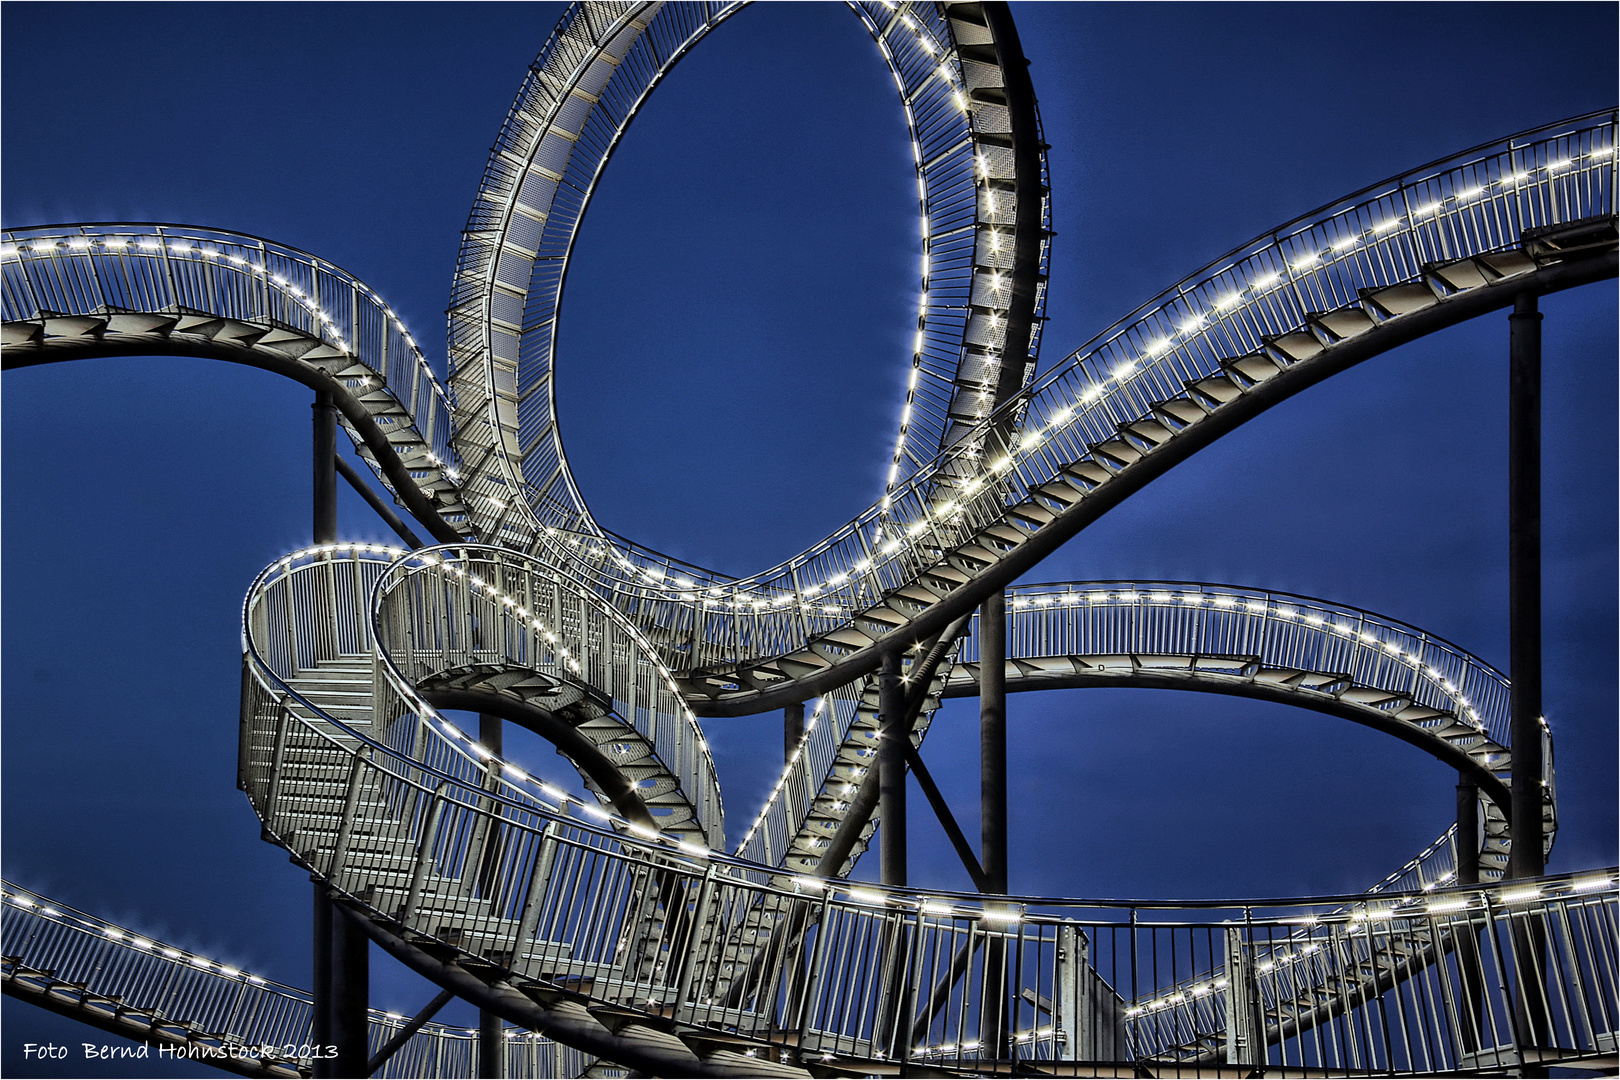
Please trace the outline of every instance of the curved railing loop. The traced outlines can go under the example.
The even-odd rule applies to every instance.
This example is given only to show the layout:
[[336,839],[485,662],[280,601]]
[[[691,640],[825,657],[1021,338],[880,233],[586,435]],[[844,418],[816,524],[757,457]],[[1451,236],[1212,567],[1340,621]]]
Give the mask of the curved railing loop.
[[[158,1060],[195,1061],[246,1075],[308,1077],[313,1069],[313,998],[310,993],[170,945],[5,882],[0,883],[0,951],[4,956],[3,982],[7,994],[59,1010],[117,1035],[148,1041],[158,1047]],[[472,1076],[478,1066],[478,1030],[428,1021],[391,1053],[373,1075],[387,1079]],[[505,1076],[580,1076],[591,1063],[584,1055],[533,1032],[509,1029],[504,1037]],[[407,1027],[406,1016],[372,1008],[368,1012],[368,1055],[375,1057]]]
[[[580,576],[617,603],[636,605],[637,621],[662,647],[701,712],[743,710],[775,702],[767,691],[785,680],[803,682],[806,697],[877,663],[859,637],[874,641],[892,630],[881,609],[895,603],[913,620],[942,621],[1033,539],[1049,548],[1169,461],[1273,403],[1272,377],[1290,394],[1333,371],[1341,356],[1359,359],[1425,328],[1475,312],[1475,295],[1503,304],[1514,287],[1545,287],[1612,273],[1612,243],[1566,257],[1539,245],[1536,232],[1613,214],[1613,113],[1602,113],[1532,131],[1416,170],[1274,230],[1195,274],[1108,331],[1004,408],[1024,411],[1023,434],[999,453],[949,451],[831,537],[770,571],[722,581],[682,573],[690,585],[667,583],[660,559],[562,529],[534,536],[530,554]],[[778,662],[784,657],[823,672],[817,676],[788,677]],[[956,499],[936,495],[942,475],[961,476]],[[920,600],[894,600],[907,588],[919,590]]]
[[261,366],[305,381],[340,398],[341,417],[359,453],[377,475],[429,528],[452,536],[471,530],[460,498],[460,464],[451,445],[452,416],[448,395],[396,312],[368,285],[322,258],[259,237],[206,227],[161,223],[96,223],[7,229],[0,244],[0,315],[5,325],[4,361],[8,367],[88,356],[149,353],[197,354]]
[[[580,222],[608,162],[647,98],[682,57],[744,4],[593,3],[572,6],[552,31],[502,127],[464,235],[450,307],[451,379],[458,403],[469,417],[456,434],[464,460],[480,462],[470,479],[470,509],[485,540],[521,548],[541,526],[601,537],[572,476],[556,425],[554,368],[561,295]],[[1044,307],[1050,219],[1044,142],[1015,31],[975,7],[851,0],[849,5],[872,35],[899,91],[916,169],[922,239],[920,296],[906,397],[888,478],[890,488],[1030,380]]]
[[400,694],[398,687],[418,688],[450,671],[476,669],[463,682],[505,689],[509,680],[480,678],[477,672],[521,673],[531,685],[536,678],[555,681],[528,694],[549,710],[568,709],[570,723],[581,730],[594,726],[601,731],[595,738],[618,771],[636,775],[639,786],[672,788],[653,813],[680,813],[657,820],[658,829],[713,847],[725,846],[722,803],[712,755],[693,714],[677,694],[673,677],[631,620],[595,595],[525,556],[500,548],[459,545],[421,549],[394,562],[376,581],[371,602],[372,632],[379,647],[374,712],[387,717],[419,709],[419,694]]
[[[1242,692],[1345,716],[1396,733],[1454,765],[1475,769],[1483,784],[1483,871],[1493,877],[1504,872],[1511,837],[1504,806],[1511,763],[1508,681],[1488,663],[1417,627],[1345,605],[1277,591],[1192,582],[1101,581],[1017,586],[1007,592],[1009,632],[1006,684],[1009,691],[1129,683]],[[737,849],[740,855],[770,864],[790,859],[801,873],[824,851],[873,758],[876,744],[875,688],[856,684],[813,701],[804,735]],[[978,691],[976,614],[953,662],[942,669],[938,697],[975,696]],[[1549,852],[1556,829],[1556,805],[1550,782],[1544,808],[1544,841]]]
[[[807,661],[800,639],[818,640],[852,622],[869,636],[885,634],[881,604],[909,585],[954,597],[926,622],[937,624],[977,595],[961,579],[993,579],[1040,556],[1020,557],[1019,548],[1046,551],[1162,468],[1156,461],[1176,461],[1275,398],[1265,380],[1297,368],[1289,393],[1330,372],[1334,356],[1359,356],[1385,327],[1392,336],[1401,319],[1430,318],[1429,309],[1467,311],[1471,292],[1461,286],[1442,299],[1444,275],[1413,252],[1388,251],[1396,231],[1375,232],[1387,193],[1286,236],[1267,238],[1251,256],[1177,288],[1174,299],[1115,330],[1029,391],[1024,432],[1012,451],[987,463],[1012,505],[930,501],[919,488],[900,491],[880,532],[879,515],[870,511],[828,541],[778,570],[728,583],[720,617],[743,626],[708,636],[715,644],[688,681],[688,692],[721,702],[770,701],[762,692],[780,672],[769,653]],[[1598,123],[1531,143],[1529,150],[1553,161],[1538,176],[1512,180],[1511,187],[1537,186],[1591,195],[1548,200],[1576,211],[1611,213],[1612,118],[1606,113]],[[1306,267],[1304,254],[1288,263],[1296,287],[1314,281],[1320,304],[1347,303],[1318,331],[1318,315],[1261,287],[1258,295],[1233,283],[1248,272],[1341,227]],[[1556,260],[1544,266],[1523,248],[1506,249],[1544,216],[1490,218],[1499,230],[1475,236],[1479,258],[1496,261],[1504,288],[1518,275],[1537,288],[1538,269],[1553,278],[1572,264]],[[1423,183],[1468,193],[1460,177],[1488,176],[1525,151],[1515,144],[1487,158],[1456,166]],[[1209,306],[1181,321],[1203,323],[1178,344],[1167,337],[1137,344],[1139,334],[1208,297]],[[1457,280],[1507,303],[1511,292],[1492,289],[1473,256],[1463,255],[1449,270]],[[827,618],[801,631],[791,613],[798,603],[813,603]],[[1613,274],[1612,223],[1598,225],[1611,233],[1606,255],[1594,252],[1593,277]],[[869,653],[861,664],[833,662],[829,679],[876,663]],[[1453,197],[1431,213],[1472,214]],[[1358,233],[1338,223],[1365,218],[1372,223]],[[1398,314],[1382,313],[1376,298],[1405,309]],[[1270,271],[1252,276],[1259,282],[1287,280]],[[837,649],[841,660],[864,649]],[[759,660],[743,659],[752,645]]]

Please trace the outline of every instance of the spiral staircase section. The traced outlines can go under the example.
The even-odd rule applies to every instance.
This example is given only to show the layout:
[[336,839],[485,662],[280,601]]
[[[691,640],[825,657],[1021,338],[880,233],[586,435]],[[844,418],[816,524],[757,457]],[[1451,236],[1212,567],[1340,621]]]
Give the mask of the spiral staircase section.
[[[435,736],[405,752],[364,738],[354,724],[290,709],[291,691],[260,683],[244,716],[249,748],[243,783],[271,834],[284,838],[322,815],[352,824],[325,861],[307,852],[299,860],[357,906],[401,957],[512,1019],[621,1064],[683,1074],[772,1075],[805,1066],[863,1073],[886,1062],[944,1055],[969,1072],[1007,1056],[943,1035],[978,1024],[995,987],[1014,997],[1009,1055],[1032,1069],[1071,1052],[1167,1063],[1193,1061],[1221,1049],[1224,1027],[1202,1023],[1189,1039],[1170,1039],[1172,1008],[1230,988],[1244,963],[1258,1021],[1246,1036],[1343,1061],[1397,1051],[1345,1036],[1342,1018],[1361,1009],[1402,1010],[1416,983],[1473,979],[1453,973],[1460,925],[1437,917],[1478,910],[1488,925],[1500,908],[1510,935],[1518,906],[1564,896],[1589,898],[1570,971],[1591,969],[1612,916],[1611,876],[1486,890],[1431,888],[1311,907],[1291,900],[1278,918],[1222,920],[1217,954],[1207,952],[1215,924],[1155,926],[1170,954],[1186,950],[1186,969],[1208,974],[1182,998],[1179,979],[1160,994],[1123,996],[1121,962],[1141,951],[1141,943],[1099,965],[1122,929],[1039,912],[1111,905],[1043,899],[1011,903],[800,876],[783,887],[769,869],[636,829],[634,823],[576,801],[563,816],[558,795],[502,766],[496,771],[513,782],[492,793],[478,748],[438,721],[418,728]],[[1396,1070],[1444,1068],[1463,1060],[1457,1044],[1391,1063]],[[1088,1010],[1089,1025],[1039,1022],[1066,1004]],[[1479,1029],[1471,1045],[1506,1055],[1497,1032]],[[976,970],[991,944],[999,946],[1004,970]],[[748,949],[769,949],[769,963],[747,964]],[[1125,923],[1129,938],[1144,933],[1138,911]],[[783,932],[760,934],[762,909]],[[1479,1024],[1500,1024],[1494,1013],[1481,1012]]]
[[[1620,905],[1614,872],[1454,885],[1464,859],[1499,877],[1511,844],[1508,683],[1484,661],[1415,628],[1337,603],[1232,586],[1154,581],[1014,586],[1038,562],[1146,483],[1265,410],[1373,355],[1514,302],[1616,275],[1614,112],[1553,124],[1424,166],[1278,227],[1183,280],[1032,382],[1045,290],[1049,203],[1041,130],[1015,30],[1002,5],[853,2],[901,91],[917,171],[924,265],[906,405],[885,492],[849,525],[775,568],[740,579],[678,562],[601,529],[574,485],[557,431],[553,379],[561,291],[579,226],[599,177],[637,111],[676,62],[741,5],[585,2],[571,7],[534,65],[494,149],[459,255],[450,312],[450,378],[443,386],[396,315],[368,286],[319,258],[246,235],[180,225],[96,224],[6,230],[0,248],[4,367],[113,355],[189,355],[260,366],[329,395],[363,460],[439,543],[415,550],[330,542],[288,555],[261,573],[244,602],[239,781],[265,830],[379,946],[452,993],[545,1038],[520,1037],[536,1067],[583,1069],[592,1059],[658,1075],[1080,1074],[1282,1068],[1332,1075],[1615,1066]],[[935,707],[979,682],[975,608],[1004,594],[1009,610],[1008,690],[1121,685],[1192,689],[1291,703],[1374,727],[1424,749],[1478,783],[1483,836],[1446,835],[1362,896],[1183,903],[1010,897],[872,886],[845,877],[878,823],[872,779],[881,657],[903,653],[908,738],[920,747]],[[244,1049],[307,1024],[307,998],[6,887],[5,990],[162,1045]],[[719,783],[697,718],[745,715],[818,699],[804,739],[734,854],[728,854]],[[580,772],[588,799],[546,784],[467,735],[443,710],[488,712],[538,732]],[[422,1027],[396,1075],[443,1075],[463,1051],[450,1029]],[[304,1075],[312,1063],[296,1054],[227,1059],[244,1075]],[[1543,721],[1542,819],[1547,844],[1556,825],[1550,743]],[[372,1039],[400,1035],[385,1015]]]

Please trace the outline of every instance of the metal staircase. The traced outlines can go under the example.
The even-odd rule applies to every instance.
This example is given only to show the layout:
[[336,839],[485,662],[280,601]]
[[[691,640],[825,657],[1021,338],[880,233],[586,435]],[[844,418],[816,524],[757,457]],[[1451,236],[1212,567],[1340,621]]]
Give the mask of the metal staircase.
[[[551,387],[563,270],[599,174],[648,92],[734,5],[583,2],[563,17],[502,129],[463,240],[450,311],[450,389],[440,385],[410,335],[371,289],[316,257],[243,235],[172,225],[93,225],[7,230],[0,256],[6,366],[118,354],[206,355],[274,370],[328,395],[368,465],[441,545],[412,551],[330,543],[286,556],[259,576],[244,604],[240,782],[265,829],[383,948],[461,997],[596,1058],[663,1075],[870,1075],[924,1067],[950,1073],[1188,1074],[1281,1067],[1338,1075],[1611,1062],[1616,1043],[1614,874],[1452,889],[1457,844],[1440,841],[1366,897],[1186,904],[991,897],[864,886],[845,878],[879,820],[869,800],[882,654],[904,651],[915,747],[941,698],[971,692],[980,674],[970,615],[1122,499],[1261,412],[1373,355],[1514,301],[1615,276],[1614,113],[1552,125],[1422,167],[1281,226],[1186,278],[1030,384],[1045,292],[1048,181],[1016,34],[995,4],[915,4],[855,3],[899,85],[917,162],[925,266],[907,406],[884,496],[848,525],[782,565],[743,579],[680,563],[606,532],[579,498],[558,435]],[[1477,778],[1484,799],[1483,868],[1500,874],[1509,848],[1507,682],[1479,659],[1411,627],[1326,601],[1203,584],[1110,582],[1012,588],[1008,689],[1111,684],[1189,688],[1296,703],[1395,734]],[[747,714],[820,697],[805,738],[737,851],[727,856],[719,783],[697,717]],[[8,901],[7,990],[175,1044],[228,1045],[238,1027],[122,1003],[14,950]],[[574,798],[490,753],[438,710],[489,711],[539,731],[578,769],[593,798]],[[274,1054],[242,1067],[291,1076],[309,1062]],[[1550,751],[1542,778],[1547,843],[1555,825]]]
[[[491,757],[417,701],[359,717],[354,688],[367,666],[348,656],[310,660],[296,671],[277,672],[262,660],[301,635],[271,626],[260,612],[291,611],[277,595],[323,596],[322,582],[356,576],[375,580],[373,625],[384,625],[389,583],[398,591],[410,570],[435,569],[437,586],[463,590],[448,607],[520,614],[479,575],[443,571],[499,556],[511,582],[530,587],[519,556],[464,548],[417,551],[390,565],[374,553],[312,550],[268,571],[248,600],[251,752],[242,782],[273,836],[400,948],[398,954],[442,978],[460,971],[463,997],[508,987],[504,1010],[617,1062],[661,1040],[660,1068],[729,1072],[738,1046],[781,1067],[813,1048],[842,1070],[862,1071],[901,1054],[913,1028],[923,1057],[940,1052],[926,1034],[979,1013],[989,986],[1004,983],[1011,997],[1051,998],[1039,973],[951,971],[954,955],[1034,948],[1036,968],[1066,955],[1065,979],[1095,978],[1120,998],[1107,1031],[1133,1060],[1216,1066],[1232,1058],[1212,1048],[1209,1007],[1183,978],[1144,996],[1139,972],[1122,993],[1118,973],[1095,966],[1104,955],[1116,969],[1119,929],[1071,915],[1042,916],[1035,906],[1075,907],[1079,902],[1033,901],[1009,913],[994,904],[792,875],[715,853],[550,789]],[[1307,924],[1287,915],[1255,921],[1205,923],[1201,932],[1242,941],[1253,973],[1253,1008],[1269,1017],[1248,1036],[1304,1054],[1352,1054],[1344,1037],[1320,1034],[1342,1015],[1366,1010],[1426,979],[1456,979],[1449,926],[1411,917],[1491,908],[1492,901],[1445,889],[1447,860],[1432,857],[1414,868],[1424,890],[1313,909]],[[1013,612],[1110,614],[1115,635],[1176,634],[1170,619],[1145,617],[1158,604],[1198,612],[1197,631],[1258,640],[1265,624],[1330,609],[1336,626],[1346,610],[1250,594],[1229,620],[1209,616],[1244,591],[1199,586],[1208,606],[1188,604],[1188,586],[1168,595],[1111,582],[1107,605],[1062,602],[1104,592],[1098,587],[1034,587],[1014,594]],[[1269,693],[1344,700],[1337,682],[1257,662]],[[1207,994],[1231,985],[1234,953],[1190,948],[1187,966]],[[1126,652],[1127,670],[1229,679],[1234,664],[1144,663]],[[1009,1037],[1054,1054],[1059,1032],[1031,1017]],[[1417,693],[1382,690],[1353,703],[1358,710],[1411,709]],[[1477,694],[1490,669],[1456,651],[1449,671]],[[1068,640],[1027,622],[1016,633],[1065,655]],[[1376,625],[1388,640],[1410,629],[1357,612],[1355,638]],[[323,713],[309,698],[322,693],[348,706],[358,724]],[[1401,919],[1401,932],[1358,938],[1373,919]],[[382,650],[371,667],[398,681],[400,665]],[[1168,930],[1171,955],[1197,934],[1178,925]],[[1425,638],[1420,671],[1450,646]],[[1014,661],[1050,679],[1028,647]],[[1299,926],[1324,926],[1334,948],[1320,957],[1319,933]],[[1140,950],[1140,923],[1127,923],[1130,955]],[[1278,976],[1284,956],[1313,959]],[[1090,965],[1071,966],[1084,938]],[[1295,653],[1321,649],[1294,637]],[[510,640],[492,621],[485,633]]]

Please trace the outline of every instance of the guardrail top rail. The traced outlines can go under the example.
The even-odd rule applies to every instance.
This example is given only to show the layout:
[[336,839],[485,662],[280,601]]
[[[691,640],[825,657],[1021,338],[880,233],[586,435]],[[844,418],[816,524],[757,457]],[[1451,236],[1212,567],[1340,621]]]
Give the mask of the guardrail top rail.
[[[5,882],[0,882],[0,950],[7,963],[6,980],[21,978],[37,981],[41,992],[71,986],[83,1010],[100,1014],[104,1024],[126,1015],[129,1031],[174,1026],[176,1041],[197,1044],[190,1056],[208,1063],[216,1060],[214,1052],[261,1065],[267,1072],[309,1075],[313,999],[310,992],[244,971],[229,964],[176,947]],[[375,1074],[382,1077],[449,1077],[470,1075],[476,1065],[477,1030],[428,1021]],[[508,1062],[541,1070],[507,1074],[578,1076],[589,1063],[583,1055],[535,1033],[512,1028],[506,1035]],[[370,1052],[374,1054],[406,1026],[407,1016],[373,1008],[368,1011]]]

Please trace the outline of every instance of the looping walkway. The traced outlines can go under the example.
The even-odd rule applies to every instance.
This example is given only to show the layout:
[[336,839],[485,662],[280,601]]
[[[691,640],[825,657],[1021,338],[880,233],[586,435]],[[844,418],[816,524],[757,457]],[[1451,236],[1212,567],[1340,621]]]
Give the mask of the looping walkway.
[[[865,886],[843,878],[873,830],[878,665],[903,651],[914,746],[942,698],[974,692],[980,676],[973,613],[1125,497],[1269,407],[1378,353],[1515,301],[1616,275],[1614,112],[1553,124],[1425,166],[1282,225],[1190,276],[1031,383],[1046,295],[1048,184],[1039,121],[1015,29],[1000,4],[896,5],[853,3],[902,94],[917,172],[924,266],[906,402],[884,493],[853,522],[781,565],[741,579],[677,562],[600,529],[578,496],[557,431],[552,387],[562,282],[585,206],[630,121],[674,64],[741,5],[601,2],[571,7],[534,65],[497,141],[463,239],[451,304],[448,391],[395,315],[372,289],[323,260],[249,236],[179,225],[76,225],[7,230],[0,251],[5,367],[111,355],[190,355],[255,365],[297,380],[328,398],[378,479],[440,543],[417,551],[330,542],[286,556],[259,576],[244,602],[240,782],[266,830],[383,948],[457,995],[591,1056],[655,1074],[725,1076],[867,1074],[920,1065],[970,1073],[1294,1067],[1326,1073],[1414,1073],[1613,1060],[1616,1042],[1614,873],[1453,889],[1457,841],[1442,839],[1363,897],[1170,904],[970,895]],[[1483,869],[1500,874],[1510,845],[1507,681],[1477,658],[1411,627],[1326,601],[1200,583],[1100,582],[1011,588],[1008,689],[1125,685],[1190,688],[1286,701],[1370,725],[1419,746],[1478,781],[1484,807]],[[163,1043],[242,1042],[270,1020],[203,1006],[184,1029],[171,1005],[90,986],[71,956],[35,964],[18,937],[98,942],[93,951],[214,995],[249,978],[8,891],[6,991]],[[718,781],[697,717],[754,713],[819,697],[803,742],[734,856],[727,853]],[[581,800],[528,775],[445,720],[439,709],[471,709],[524,724],[558,745],[595,796]],[[308,1063],[270,1054],[236,1071],[290,1076]],[[1542,778],[1546,842],[1555,826],[1550,745]],[[423,1030],[442,1072],[450,1033]]]

